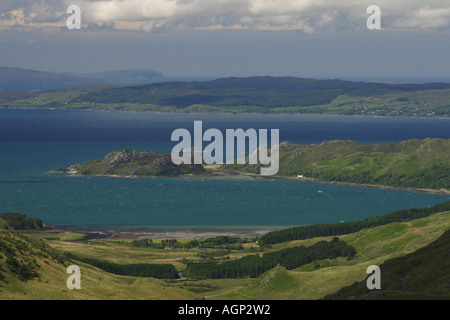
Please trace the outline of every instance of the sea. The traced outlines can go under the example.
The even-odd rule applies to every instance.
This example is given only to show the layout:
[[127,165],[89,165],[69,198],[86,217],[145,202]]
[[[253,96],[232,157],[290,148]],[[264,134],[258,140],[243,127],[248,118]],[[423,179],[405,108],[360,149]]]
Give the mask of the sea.
[[379,216],[399,209],[428,207],[450,199],[449,195],[324,184],[293,180],[267,179],[251,179],[239,177],[204,178],[140,178],[74,177],[64,174],[47,174],[50,170],[93,159],[101,159],[114,150],[128,149],[169,153],[177,142],[171,141],[171,134],[176,129],[183,128],[193,132],[194,121],[202,121],[203,129],[216,128],[223,132],[227,129],[279,129],[280,140],[301,144],[316,144],[328,140],[352,140],[367,144],[382,142],[398,142],[410,139],[450,138],[450,118],[431,118],[253,114],[192,114],[75,110],[11,109],[0,109],[0,212],[17,212],[41,219],[46,224],[83,230],[117,229],[125,230],[178,229],[222,229],[279,228],[292,226],[355,221],[369,217]]

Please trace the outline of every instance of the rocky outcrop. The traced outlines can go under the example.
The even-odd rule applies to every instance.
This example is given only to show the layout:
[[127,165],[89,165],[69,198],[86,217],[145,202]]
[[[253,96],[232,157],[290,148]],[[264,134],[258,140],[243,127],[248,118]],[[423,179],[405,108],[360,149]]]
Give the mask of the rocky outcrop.
[[159,155],[155,152],[145,152],[133,150],[121,150],[117,151],[114,151],[110,153],[105,157],[103,161],[111,165],[115,165],[119,164],[130,163],[134,161],[138,161],[143,159],[150,160],[158,157]]
[[179,165],[175,165],[172,161],[170,154],[159,154],[153,151],[148,152],[132,150],[118,150],[110,153],[102,160],[93,160],[86,162],[75,164],[67,168],[67,172],[82,175],[97,175],[120,176],[164,176],[199,175],[204,175],[210,173],[201,165],[189,165],[183,164]]

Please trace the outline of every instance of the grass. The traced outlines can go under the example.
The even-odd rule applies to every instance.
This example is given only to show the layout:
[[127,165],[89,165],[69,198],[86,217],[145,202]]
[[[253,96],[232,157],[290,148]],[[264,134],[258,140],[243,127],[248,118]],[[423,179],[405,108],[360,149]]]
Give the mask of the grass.
[[163,281],[150,278],[142,278],[113,275],[85,264],[79,263],[81,270],[81,290],[69,290],[66,286],[66,282],[68,275],[65,268],[55,264],[45,265],[41,266],[41,278],[25,282],[21,282],[11,276],[6,277],[7,284],[0,289],[0,300],[19,300],[23,299],[44,300],[117,300],[125,299],[140,300],[196,299],[198,296],[186,290],[170,287]]
[[[203,298],[212,300],[221,299],[231,300],[276,299],[294,300],[303,299],[319,299],[357,281],[365,280],[367,266],[374,264],[378,265],[386,260],[413,252],[435,240],[450,228],[450,212],[435,214],[426,218],[400,223],[394,223],[364,230],[356,233],[340,236],[340,239],[355,247],[357,254],[353,261],[342,258],[317,261],[293,270],[287,270],[281,267],[277,267],[268,271],[258,278],[190,280],[185,278],[167,282],[155,279],[113,275],[83,263],[76,262],[82,269],[82,290],[67,290],[65,283],[67,279],[66,266],[53,261],[48,261],[38,258],[40,277],[24,282],[20,281],[10,273],[6,272],[0,288],[0,299],[100,299],[104,300],[117,299],[199,299]],[[93,257],[124,264],[133,263],[173,263],[179,271],[186,267],[180,260],[184,259],[201,260],[198,249],[182,250],[169,250],[149,248],[135,248],[128,246],[126,241],[110,239],[104,240],[93,240],[89,242],[76,242],[66,241],[79,237],[77,233],[62,233],[43,240],[53,248],[63,251],[68,251],[78,255]],[[300,245],[308,246],[320,240],[331,240],[332,236],[312,239],[293,241],[274,245],[264,251],[267,252]],[[234,251],[229,254],[232,260],[248,254],[244,251]],[[256,247],[256,243],[249,244]]]
[[183,258],[188,259],[197,259],[196,252],[192,251],[170,250],[150,248],[132,248],[121,243],[105,241],[92,241],[88,243],[71,243],[59,241],[51,241],[50,244],[55,248],[63,251],[70,252],[76,255],[86,257],[97,258],[101,257],[101,259],[120,264],[145,263],[153,263],[157,264],[164,263],[169,263],[174,265],[178,270],[182,270],[185,266],[180,262]]
[[[293,300],[300,299],[313,300],[321,298],[355,282],[364,280],[367,275],[366,270],[368,266],[373,264],[378,265],[386,260],[404,255],[412,252],[439,238],[446,230],[450,229],[450,212],[434,214],[433,216],[404,223],[396,223],[368,229],[352,234],[341,236],[339,238],[354,246],[357,252],[356,258],[349,261],[345,259],[327,260],[318,261],[294,270],[283,271],[286,275],[280,278],[272,290],[268,289],[262,290],[259,284],[266,276],[264,275],[252,281],[250,285],[243,284],[241,288],[227,288],[203,294],[208,299],[286,299]],[[293,241],[275,245],[270,250],[278,250],[282,248],[300,245],[308,246],[322,239],[329,240],[333,237]]]
[[[450,139],[427,139],[423,140],[411,139],[397,144],[391,143],[378,143],[370,145],[361,144],[354,141],[326,141],[320,144],[312,145],[299,145],[287,142],[280,143],[280,167],[277,176],[284,177],[296,177],[301,174],[306,179],[317,179],[322,181],[396,187],[432,189],[437,190],[450,188],[450,179],[448,173],[450,166],[449,156],[450,148]],[[248,160],[244,166],[235,164],[223,165],[223,170],[247,173],[256,173],[260,170],[259,165],[249,165]]]
[[53,233],[46,234],[42,234],[26,233],[28,237],[37,239],[48,240],[55,240],[70,241],[74,241],[81,240],[85,237],[85,233],[73,232],[64,232],[62,233],[57,233],[51,234]]

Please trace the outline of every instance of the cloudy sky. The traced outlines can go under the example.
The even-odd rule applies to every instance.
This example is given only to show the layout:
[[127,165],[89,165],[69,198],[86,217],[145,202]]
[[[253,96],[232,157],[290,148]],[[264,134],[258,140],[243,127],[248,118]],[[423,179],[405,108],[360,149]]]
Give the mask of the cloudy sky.
[[[91,72],[135,68],[155,69],[170,77],[208,77],[261,75],[347,78],[381,80],[400,79],[450,78],[450,0],[339,0],[105,0],[84,1],[68,0],[0,0],[0,65],[51,71]],[[371,15],[366,11],[371,4],[381,8],[381,30],[368,30],[366,22]],[[81,30],[68,30],[67,21],[71,14],[66,11],[71,4],[81,9]]]

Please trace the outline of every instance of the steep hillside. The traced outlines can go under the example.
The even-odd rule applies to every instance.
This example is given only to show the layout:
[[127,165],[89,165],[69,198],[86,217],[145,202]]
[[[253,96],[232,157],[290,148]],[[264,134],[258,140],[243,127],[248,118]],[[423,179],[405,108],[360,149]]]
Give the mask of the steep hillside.
[[[77,261],[71,261],[41,240],[29,238],[10,228],[5,220],[0,219],[0,300],[99,300],[131,299],[136,300],[145,299],[149,300],[156,299],[196,299],[197,295],[185,290],[170,287],[162,280],[145,277],[119,276],[103,271],[88,264]],[[66,281],[70,275],[66,273],[69,264],[77,264],[81,270],[81,290],[71,290],[67,288]]]
[[443,234],[440,238],[426,246],[408,255],[388,260],[380,265],[381,275],[381,290],[371,290],[367,289],[366,281],[357,282],[350,286],[344,288],[333,294],[327,296],[323,299],[362,299],[366,300],[391,299],[416,299],[420,300],[425,299],[450,299],[450,230]]
[[27,237],[13,230],[5,219],[0,219],[0,281],[9,284],[12,278],[14,283],[18,281],[24,282],[40,278],[41,270],[43,264],[55,267],[62,267],[64,262],[64,257],[59,254],[53,249],[41,241],[28,239]]

